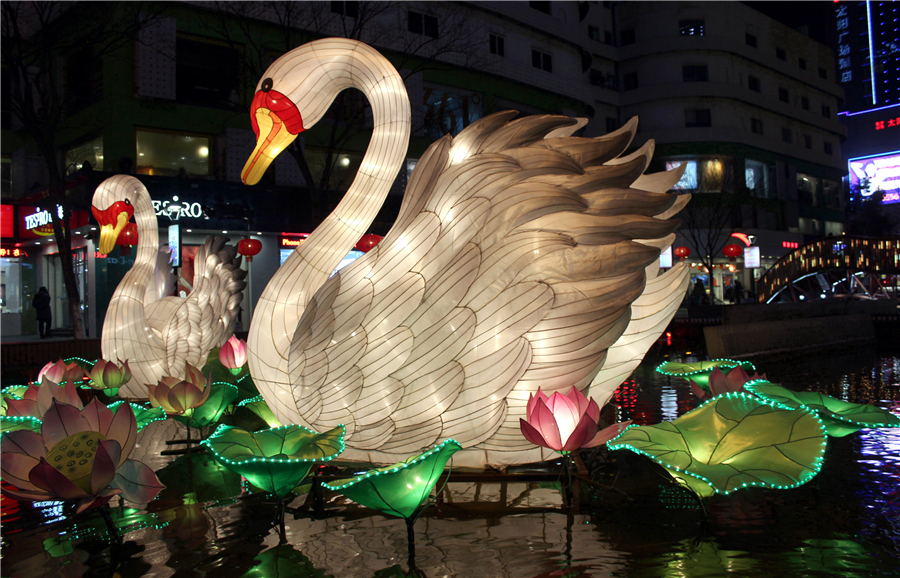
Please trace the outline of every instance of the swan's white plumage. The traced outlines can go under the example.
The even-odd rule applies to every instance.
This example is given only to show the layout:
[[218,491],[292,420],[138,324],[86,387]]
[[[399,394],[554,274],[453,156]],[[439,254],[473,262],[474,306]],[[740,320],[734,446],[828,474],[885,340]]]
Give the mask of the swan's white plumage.
[[[278,271],[260,301],[270,304],[265,318],[255,314],[249,343],[252,375],[278,419],[324,430],[340,423],[347,427],[345,458],[376,462],[395,462],[451,436],[465,447],[454,460],[464,465],[523,463],[549,457],[549,451],[534,448],[519,432],[528,396],[539,388],[548,393],[577,387],[604,402],[633,369],[673,315],[686,287],[687,273],[683,265],[657,277],[659,250],[672,243],[677,222],[668,220],[678,198],[665,192],[678,180],[678,172],[643,176],[653,152],[652,142],[621,158],[636,132],[636,119],[612,134],[594,140],[570,136],[584,121],[549,114],[515,120],[515,111],[485,116],[453,138],[444,137],[429,148],[413,172],[395,226],[374,249],[329,279],[331,263],[345,253],[366,229],[356,229],[340,243],[329,221],[293,253],[294,266]],[[376,200],[375,209],[355,209],[348,222],[369,226],[402,159],[400,133],[380,129],[395,109],[404,111],[405,93],[377,91],[386,78],[399,78],[386,60],[365,45],[345,39],[326,39],[298,48],[276,61],[264,77],[273,79],[273,90],[308,99],[310,86],[319,88],[313,116],[348,83],[364,91],[372,103],[376,127],[367,155],[382,159],[377,180],[367,173],[357,177],[341,204],[349,207]],[[271,335],[265,332],[269,314],[278,319]],[[302,283],[304,295],[291,297],[290,291]],[[290,75],[291,62],[304,73]],[[305,107],[296,103],[308,127]]]
[[118,175],[105,180],[96,190],[92,202],[93,206],[102,211],[116,202],[128,199],[133,206],[139,235],[135,263],[119,284],[111,299],[104,321],[101,342],[103,358],[127,360],[134,378],[120,390],[123,396],[147,398],[146,383],[155,383],[164,375],[183,376],[186,362],[196,366],[204,365],[209,350],[221,344],[232,334],[245,282],[246,272],[240,269],[241,258],[224,237],[210,237],[197,253],[194,266],[193,288],[186,298],[161,296],[161,287],[168,281],[169,273],[160,270],[160,265],[168,265],[160,260],[158,232],[155,213],[147,190],[139,180],[127,175]]

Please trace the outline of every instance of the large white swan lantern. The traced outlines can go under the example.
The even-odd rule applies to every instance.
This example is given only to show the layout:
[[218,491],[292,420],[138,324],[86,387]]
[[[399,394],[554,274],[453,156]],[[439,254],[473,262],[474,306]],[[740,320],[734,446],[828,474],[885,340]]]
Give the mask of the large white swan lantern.
[[138,229],[138,245],[134,264],[116,288],[105,316],[101,338],[102,358],[127,360],[134,378],[120,390],[120,395],[147,399],[146,383],[155,384],[163,375],[184,376],[186,362],[199,367],[205,363],[209,351],[224,342],[233,332],[247,272],[240,269],[241,258],[234,246],[226,245],[227,237],[211,237],[198,249],[194,262],[193,290],[184,298],[161,295],[160,271],[159,240],[156,216],[148,191],[138,179],[127,175],[116,175],[105,180],[95,191],[92,201],[92,211],[100,226],[99,252],[110,253],[117,237],[133,215]]
[[455,458],[457,465],[514,464],[548,459],[553,452],[533,447],[520,433],[519,421],[531,392],[568,391],[573,385],[604,403],[638,363],[674,313],[686,290],[687,270],[682,264],[657,277],[659,251],[673,242],[678,221],[668,220],[688,199],[665,193],[680,179],[681,170],[643,176],[653,152],[652,142],[627,157],[617,157],[630,145],[637,121],[596,140],[569,136],[587,121],[552,115],[512,120],[516,112],[497,113],[475,122],[456,137],[445,136],[430,147],[416,165],[394,227],[374,249],[330,278],[332,271],[370,226],[404,161],[410,130],[410,105],[401,77],[386,59],[365,43],[340,38],[314,41],[277,58],[259,82],[250,113],[259,142],[243,170],[243,181],[254,185],[277,154],[303,130],[319,120],[341,89],[361,89],[372,106],[374,130],[358,174],[335,211],[297,248],[270,281],[256,305],[248,340],[250,370],[255,383],[279,421],[306,425],[321,431],[343,423],[347,429],[345,459],[393,463],[451,436],[465,447]]

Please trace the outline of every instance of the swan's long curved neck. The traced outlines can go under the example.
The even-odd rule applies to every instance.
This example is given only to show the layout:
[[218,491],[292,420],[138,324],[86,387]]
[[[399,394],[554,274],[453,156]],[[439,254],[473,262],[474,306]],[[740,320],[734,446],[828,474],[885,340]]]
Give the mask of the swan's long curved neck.
[[[154,273],[156,264],[156,254],[159,249],[159,239],[156,216],[149,194],[141,183],[137,182],[134,193],[128,197],[134,208],[134,216],[138,230],[138,241],[135,261],[115,290],[112,298],[126,319],[141,320],[141,327],[145,327],[143,298],[147,283]],[[115,321],[120,317],[107,315],[105,319]]]
[[321,65],[330,79],[316,99],[327,107],[344,88],[357,88],[365,95],[371,105],[374,123],[372,137],[356,177],[336,209],[323,221],[297,251],[317,274],[310,277],[304,292],[307,300],[328,277],[373,222],[405,160],[410,132],[410,104],[402,78],[388,60],[366,45],[342,39],[330,39],[324,43],[340,45],[342,41],[353,47],[351,61],[342,60],[324,61]]
[[[314,119],[319,119],[340,91],[352,87],[364,92],[372,108],[374,125],[371,140],[357,175],[338,206],[276,272],[258,301],[253,317],[248,342],[251,373],[258,384],[286,396],[285,403],[292,403],[286,382],[287,361],[292,337],[307,304],[315,292],[329,277],[335,268],[370,226],[382,205],[399,170],[404,164],[410,132],[410,105],[402,79],[390,62],[367,45],[344,39],[328,39],[314,44],[309,53],[316,61],[311,67],[306,60],[303,68],[308,67],[322,76],[315,81],[316,94],[306,94],[298,105],[299,110],[315,110]],[[277,416],[279,408],[272,407]]]

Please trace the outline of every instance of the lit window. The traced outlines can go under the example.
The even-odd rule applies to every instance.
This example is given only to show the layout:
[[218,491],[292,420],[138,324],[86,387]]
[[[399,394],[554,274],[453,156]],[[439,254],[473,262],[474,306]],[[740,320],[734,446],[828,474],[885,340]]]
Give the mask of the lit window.
[[209,159],[211,140],[208,136],[184,133],[143,130],[136,130],[136,165],[138,174],[170,176],[207,176],[211,174]]
[[101,136],[94,139],[87,141],[67,150],[64,155],[64,161],[66,165],[66,174],[72,174],[81,168],[87,161],[94,170],[103,170],[103,161],[104,157],[103,150],[103,137]]
[[705,29],[705,22],[701,19],[696,19],[692,20],[681,20],[679,23],[679,34],[683,36],[688,35],[692,35],[699,36],[704,35]]
[[689,160],[685,161],[674,161],[666,162],[666,170],[671,170],[685,164],[685,170],[682,177],[673,188],[675,190],[693,190],[697,188],[697,161],[693,160]]
[[482,96],[478,93],[462,94],[457,92],[435,88],[425,87],[423,96],[425,135],[431,139],[437,139],[448,133],[455,136],[465,128],[483,116]]

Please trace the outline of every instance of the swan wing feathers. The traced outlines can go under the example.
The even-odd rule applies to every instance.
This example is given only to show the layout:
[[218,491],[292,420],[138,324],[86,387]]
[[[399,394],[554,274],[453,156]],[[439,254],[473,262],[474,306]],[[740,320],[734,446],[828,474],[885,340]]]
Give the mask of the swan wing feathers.
[[[487,116],[452,138],[446,137],[433,144],[416,167],[395,226],[374,249],[333,276],[314,296],[293,337],[288,370],[300,416],[316,429],[345,424],[348,448],[378,462],[404,456],[447,437],[503,462],[496,452],[525,452],[534,448],[518,430],[530,392],[566,391],[573,386],[587,392],[613,349],[617,368],[633,358],[624,353],[643,345],[641,331],[668,320],[673,285],[680,287],[682,273],[646,280],[678,221],[657,218],[675,206],[676,196],[663,193],[670,178],[646,180],[651,190],[635,188],[650,160],[652,145],[620,159],[635,134],[636,120],[608,136],[591,139],[570,136],[582,123],[561,116],[539,116],[513,120],[513,112]],[[654,311],[663,302],[666,314]]]
[[143,300],[145,308],[152,303],[172,294],[174,288],[177,280],[170,262],[170,255],[169,248],[167,243],[162,243],[156,257],[154,274],[148,279],[147,288]]
[[193,289],[170,316],[165,334],[166,344],[166,364],[173,375],[182,375],[185,361],[199,367],[205,363],[208,352],[213,348],[221,345],[233,332],[245,282],[246,271],[240,269],[241,259],[235,246],[227,245],[228,237],[210,236],[198,250],[194,260]]

